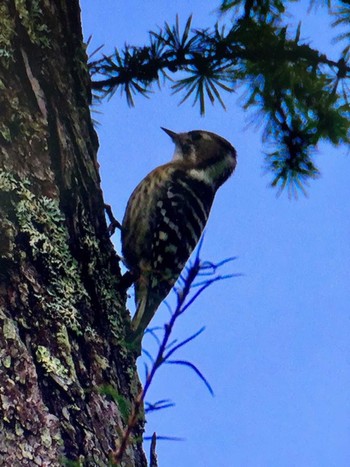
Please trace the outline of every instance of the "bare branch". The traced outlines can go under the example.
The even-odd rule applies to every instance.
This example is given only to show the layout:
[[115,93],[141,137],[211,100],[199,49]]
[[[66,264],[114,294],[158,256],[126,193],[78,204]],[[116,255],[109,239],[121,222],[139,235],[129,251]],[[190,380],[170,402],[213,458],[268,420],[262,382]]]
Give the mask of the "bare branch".
[[[170,360],[170,357],[177,351],[200,335],[204,331],[204,327],[192,335],[178,343],[176,339],[172,339],[172,334],[176,323],[179,318],[205,289],[215,282],[236,276],[235,274],[229,275],[216,275],[217,270],[222,266],[234,259],[232,258],[226,259],[216,264],[209,262],[201,262],[199,255],[203,240],[203,236],[197,249],[197,253],[193,261],[186,270],[186,275],[182,279],[182,287],[176,290],[177,300],[176,307],[168,323],[164,325],[163,337],[160,341],[156,335],[154,328],[148,332],[159,342],[159,344],[156,356],[153,358],[148,351],[142,350],[152,363],[150,368],[145,364],[146,377],[144,386],[134,403],[128,424],[120,441],[117,448],[112,454],[111,458],[113,463],[117,464],[121,462],[122,458],[139,416],[143,404],[149,389],[159,368],[164,364],[171,364],[182,365],[192,369],[204,383],[211,394],[214,395],[213,390],[206,378],[194,364],[185,360]],[[147,414],[153,410],[158,410],[172,406],[174,404],[166,400],[162,400],[153,404],[147,403],[146,407]],[[211,271],[213,277],[209,278],[202,282],[201,288],[191,295],[195,280],[200,273],[204,273],[208,274]]]

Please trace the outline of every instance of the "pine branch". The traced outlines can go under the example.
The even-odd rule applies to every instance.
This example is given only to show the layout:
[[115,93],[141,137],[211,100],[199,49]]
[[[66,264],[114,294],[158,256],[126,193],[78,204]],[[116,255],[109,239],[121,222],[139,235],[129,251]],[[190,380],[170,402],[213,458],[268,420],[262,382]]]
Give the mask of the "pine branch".
[[[91,72],[94,78],[92,88],[101,97],[112,96],[117,89],[124,94],[129,105],[133,106],[135,95],[149,96],[155,83],[159,86],[170,81],[173,92],[181,95],[180,104],[190,99],[199,107],[200,114],[204,115],[208,102],[213,105],[217,102],[225,109],[222,92],[232,92],[243,84],[247,96],[243,105],[245,110],[254,110],[265,126],[264,137],[266,142],[274,145],[274,149],[267,157],[267,168],[273,172],[272,186],[277,186],[280,190],[287,186],[290,194],[304,189],[305,182],[320,175],[312,159],[319,140],[329,141],[333,144],[349,143],[350,124],[349,113],[349,100],[350,58],[349,47],[345,48],[338,60],[332,60],[324,54],[301,41],[301,23],[293,38],[282,24],[283,3],[277,0],[269,2],[251,1],[223,1],[221,7],[222,11],[233,8],[241,8],[242,14],[230,28],[220,27],[217,23],[213,29],[192,30],[190,16],[181,32],[178,16],[173,27],[167,23],[159,31],[150,33],[149,45],[143,47],[127,46],[123,49],[90,64]],[[348,8],[344,6],[339,11],[335,25],[349,23]]]

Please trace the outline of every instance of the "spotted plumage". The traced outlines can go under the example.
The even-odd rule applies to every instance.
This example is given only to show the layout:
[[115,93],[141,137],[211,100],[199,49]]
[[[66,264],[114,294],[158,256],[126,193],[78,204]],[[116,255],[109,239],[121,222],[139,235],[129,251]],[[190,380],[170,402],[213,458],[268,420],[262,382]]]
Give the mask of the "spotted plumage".
[[179,134],[163,129],[175,142],[175,153],[172,161],[153,170],[135,189],[128,202],[122,228],[122,245],[125,262],[137,279],[135,283],[135,296],[137,309],[131,325],[132,340],[140,339],[158,307],[170,291],[199,240],[207,221],[216,191],[232,173],[236,165],[236,151],[226,140],[213,133],[199,130]]

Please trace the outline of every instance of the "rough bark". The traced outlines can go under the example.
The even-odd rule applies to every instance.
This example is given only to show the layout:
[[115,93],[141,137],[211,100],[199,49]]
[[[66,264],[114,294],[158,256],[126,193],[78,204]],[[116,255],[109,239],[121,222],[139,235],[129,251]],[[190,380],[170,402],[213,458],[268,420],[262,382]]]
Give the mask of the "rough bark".
[[[77,0],[4,0],[0,5],[0,348],[0,466],[56,466],[75,461],[74,465],[101,466],[108,465],[109,453],[114,448],[128,419],[128,408],[140,388],[134,361],[123,345],[124,329],[129,318],[125,308],[125,295],[121,290],[118,260],[107,235],[96,155],[98,143],[89,112],[90,93],[85,50],[82,41],[79,6]],[[146,466],[140,439],[143,428],[141,420],[125,455],[123,466]]]

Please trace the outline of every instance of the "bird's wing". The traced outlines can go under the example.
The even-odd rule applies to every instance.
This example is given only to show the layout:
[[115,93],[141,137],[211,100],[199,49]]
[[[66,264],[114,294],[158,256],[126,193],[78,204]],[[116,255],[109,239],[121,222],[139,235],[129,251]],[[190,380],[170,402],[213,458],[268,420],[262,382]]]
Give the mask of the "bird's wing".
[[214,194],[211,188],[207,184],[190,178],[181,172],[175,171],[162,187],[154,203],[149,222],[149,261],[141,272],[140,278],[135,287],[137,310],[132,322],[132,328],[143,332],[149,323],[158,307],[168,294],[178,278],[188,259],[199,240],[207,221]]

